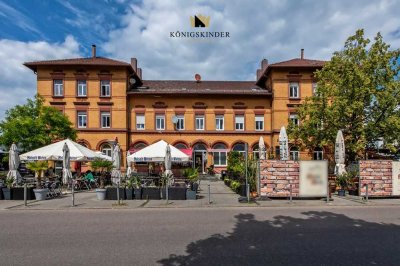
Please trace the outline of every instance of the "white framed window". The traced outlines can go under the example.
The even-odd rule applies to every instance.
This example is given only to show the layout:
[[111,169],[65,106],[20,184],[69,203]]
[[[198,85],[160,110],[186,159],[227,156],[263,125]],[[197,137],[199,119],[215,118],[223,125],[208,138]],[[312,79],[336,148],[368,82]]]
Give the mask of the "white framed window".
[[86,97],[87,95],[87,84],[86,80],[78,80],[77,83],[77,96],[80,97]]
[[289,119],[294,125],[298,126],[299,124],[299,119],[297,114],[291,114],[289,115]]
[[299,83],[297,82],[291,82],[289,85],[289,97],[292,98],[299,98]]
[[63,80],[53,80],[53,95],[56,96],[63,96]]
[[156,130],[165,130],[165,116],[163,115],[156,115]]
[[176,118],[177,118],[176,129],[179,130],[184,130],[185,128],[185,120],[183,115],[177,115]]
[[290,153],[290,159],[293,160],[298,161],[300,157],[300,155],[299,148],[297,146],[293,146],[292,148],[291,146]]
[[101,112],[101,127],[104,128],[110,128],[111,126],[111,117],[110,112]]
[[238,131],[243,131],[244,129],[244,116],[242,115],[236,115],[235,118],[235,130]]
[[139,130],[144,130],[145,128],[145,118],[144,114],[136,114],[136,129]]
[[205,118],[202,114],[201,116],[196,116],[195,119],[195,129],[198,130],[204,130],[205,128]]
[[255,130],[258,131],[263,131],[264,129],[264,116],[262,115],[256,115],[255,118]]
[[317,84],[318,83],[314,82],[312,84],[312,94],[315,95],[316,93],[317,88]]
[[217,115],[216,118],[216,130],[224,130],[224,116],[222,115]]
[[78,110],[77,115],[78,128],[86,128],[87,126],[87,112],[85,111],[79,111]]
[[110,157],[112,156],[112,149],[111,145],[107,143],[108,144],[104,144],[101,149],[102,153],[102,154],[106,155]]
[[100,84],[101,90],[100,96],[103,97],[110,97],[111,95],[111,91],[110,80],[101,80]]
[[214,145],[213,150],[214,148],[213,157],[213,161],[215,166],[226,166],[227,164],[227,155],[226,146],[223,144],[222,143]]
[[313,159],[316,160],[323,160],[323,152],[322,148],[315,148],[313,152]]

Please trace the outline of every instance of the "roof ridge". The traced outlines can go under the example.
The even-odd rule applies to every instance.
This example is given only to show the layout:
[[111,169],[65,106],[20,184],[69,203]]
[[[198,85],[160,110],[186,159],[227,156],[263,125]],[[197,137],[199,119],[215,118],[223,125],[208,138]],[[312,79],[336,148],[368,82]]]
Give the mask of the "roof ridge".
[[42,60],[25,62],[24,64],[33,64],[42,63],[61,62],[65,62],[77,60],[94,60],[98,59],[111,61],[116,62],[123,64],[130,65],[129,63],[123,61],[117,60],[110,58],[101,56],[97,56],[95,57],[76,57],[72,58],[54,59]]

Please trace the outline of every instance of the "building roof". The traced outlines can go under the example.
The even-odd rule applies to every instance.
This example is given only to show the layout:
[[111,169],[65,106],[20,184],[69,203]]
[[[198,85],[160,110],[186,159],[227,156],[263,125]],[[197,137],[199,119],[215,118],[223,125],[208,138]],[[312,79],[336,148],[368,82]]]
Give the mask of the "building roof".
[[49,60],[42,61],[26,62],[24,64],[25,66],[36,72],[38,66],[61,66],[71,65],[94,66],[114,66],[129,67],[130,72],[134,72],[132,66],[128,63],[108,58],[104,57],[89,57],[87,58],[73,58],[69,59]]
[[301,58],[295,58],[290,60],[278,62],[277,63],[269,64],[264,71],[260,76],[256,83],[257,85],[262,87],[264,86],[263,84],[268,75],[268,72],[275,68],[316,68],[314,69],[322,68],[327,61],[318,60],[314,60]]
[[127,94],[172,94],[176,95],[181,94],[219,94],[242,95],[271,95],[270,91],[261,88],[255,85],[254,81],[202,81],[198,82],[194,81],[178,80],[144,80],[142,86],[137,88],[131,89]]

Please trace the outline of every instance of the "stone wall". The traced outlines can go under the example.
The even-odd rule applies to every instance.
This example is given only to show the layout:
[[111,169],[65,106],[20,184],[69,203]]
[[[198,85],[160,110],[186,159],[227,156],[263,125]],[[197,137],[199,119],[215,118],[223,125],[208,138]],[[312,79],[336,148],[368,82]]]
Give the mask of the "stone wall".
[[384,160],[364,160],[359,162],[359,174],[360,178],[359,183],[360,193],[361,197],[366,195],[366,189],[365,185],[368,184],[368,195],[373,197],[376,196],[391,196],[393,187],[392,186],[392,161]]
[[299,161],[263,160],[265,161],[260,161],[260,169],[261,195],[272,197],[290,197],[290,183],[292,186],[292,197],[299,197],[299,185],[300,165]]

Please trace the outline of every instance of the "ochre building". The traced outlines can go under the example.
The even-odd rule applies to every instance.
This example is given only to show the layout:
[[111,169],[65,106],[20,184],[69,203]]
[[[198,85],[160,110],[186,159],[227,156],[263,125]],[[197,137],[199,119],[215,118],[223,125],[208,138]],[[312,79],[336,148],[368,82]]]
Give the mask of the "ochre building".
[[[302,49],[300,58],[271,64],[265,59],[261,61],[261,68],[257,70],[257,81],[205,81],[198,75],[192,80],[143,80],[141,71],[135,58],[128,63],[96,56],[96,49],[93,45],[91,58],[83,58],[28,62],[24,64],[37,74],[37,93],[44,97],[46,104],[55,107],[68,116],[78,132],[78,142],[93,150],[98,150],[110,156],[113,144],[117,141],[121,146],[125,162],[126,152],[133,152],[162,139],[175,146],[191,156],[194,166],[204,172],[211,164],[218,171],[226,168],[228,152],[232,150],[243,152],[247,149],[251,153],[257,151],[260,137],[264,139],[269,156],[277,156],[278,140],[280,128],[288,125],[288,121],[292,120],[297,123],[296,109],[306,97],[311,96],[316,87],[313,72],[323,67],[324,61],[304,59]],[[290,145],[292,159],[306,158],[323,159],[323,150],[301,151],[295,145]]]

